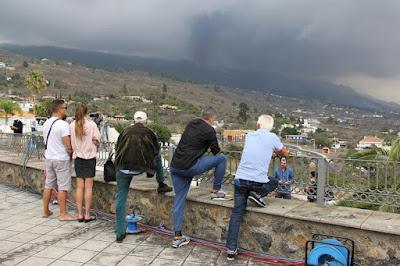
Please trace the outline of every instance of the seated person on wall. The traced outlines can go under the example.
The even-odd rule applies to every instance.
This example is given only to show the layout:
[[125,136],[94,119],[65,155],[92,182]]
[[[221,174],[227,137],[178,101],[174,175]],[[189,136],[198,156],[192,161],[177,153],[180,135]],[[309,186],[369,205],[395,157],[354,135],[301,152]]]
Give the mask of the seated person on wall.
[[153,131],[148,128],[144,125],[147,121],[147,114],[141,111],[137,111],[134,115],[135,124],[124,129],[119,136],[116,145],[115,165],[117,170],[116,177],[117,185],[116,200],[115,230],[117,242],[121,243],[125,237],[126,227],[126,202],[130,184],[133,176],[145,172],[154,174],[155,168],[155,158],[160,152],[160,147],[156,136]]
[[262,115],[258,118],[257,125],[257,130],[246,135],[244,147],[239,165],[234,181],[234,205],[229,226],[226,246],[228,250],[227,255],[227,260],[234,260],[237,253],[237,244],[240,226],[241,221],[246,209],[248,199],[251,193],[254,193],[253,200],[261,206],[266,206],[262,198],[277,188],[278,184],[278,180],[273,177],[268,177],[268,171],[271,157],[274,152],[278,155],[283,156],[287,156],[287,151],[276,134],[270,132],[273,126],[274,121],[272,117],[268,115]]
[[294,176],[292,168],[288,167],[287,164],[287,158],[285,157],[281,157],[280,160],[280,165],[275,168],[274,173],[274,177],[279,180],[278,183],[279,183],[278,187],[275,191],[276,193],[275,197],[280,198],[287,199],[291,199],[291,184],[292,184],[294,180]]
[[[213,200],[228,200],[233,199],[220,189],[221,188],[226,168],[226,157],[220,153],[220,149],[218,143],[215,130],[212,126],[215,119],[215,111],[210,108],[203,113],[201,118],[194,119],[188,123],[182,135],[182,137],[174,153],[170,167],[170,171],[173,183],[175,194],[173,209],[173,214],[175,237],[172,243],[172,247],[176,248],[188,244],[190,240],[189,237],[182,235],[181,231],[184,212],[185,201],[190,187],[191,182],[193,177],[215,168],[213,188],[210,195]],[[203,156],[209,147],[213,155]]]
[[[309,165],[310,171],[309,180],[308,184],[305,189],[305,191],[307,195],[307,200],[310,202],[316,202],[317,200],[318,177],[318,168],[317,170],[318,163],[316,159],[311,159],[311,161]],[[325,187],[324,199],[325,203],[326,204],[330,205],[334,205],[335,204],[334,197],[335,197],[333,192],[329,187]]]

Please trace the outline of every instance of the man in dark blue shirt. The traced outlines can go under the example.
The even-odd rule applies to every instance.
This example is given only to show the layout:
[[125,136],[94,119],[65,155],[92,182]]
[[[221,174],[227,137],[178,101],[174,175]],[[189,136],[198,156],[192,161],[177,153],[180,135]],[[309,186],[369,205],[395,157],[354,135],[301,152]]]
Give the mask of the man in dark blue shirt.
[[290,167],[287,166],[287,161],[286,157],[282,157],[280,160],[280,166],[276,167],[274,173],[274,177],[278,179],[279,180],[279,184],[277,190],[276,188],[277,196],[275,197],[280,198],[287,199],[291,199],[291,184],[292,184],[294,180],[294,176],[293,171]]

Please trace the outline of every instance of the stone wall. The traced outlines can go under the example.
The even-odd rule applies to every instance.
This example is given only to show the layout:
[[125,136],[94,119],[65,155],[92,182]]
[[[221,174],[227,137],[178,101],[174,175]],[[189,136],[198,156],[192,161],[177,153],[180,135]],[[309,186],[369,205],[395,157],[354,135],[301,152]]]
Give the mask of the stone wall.
[[[400,265],[400,215],[339,207],[318,207],[310,203],[281,200],[271,200],[268,208],[249,207],[242,224],[239,244],[243,248],[289,258],[303,258],[305,242],[314,234],[320,233],[351,238],[356,242],[356,262],[361,265]],[[194,187],[190,192],[186,206],[183,230],[186,234],[218,242],[225,242],[228,225],[233,202],[216,202],[209,199],[206,191]],[[127,206],[127,210],[135,209],[144,216],[144,222],[149,224],[157,225],[164,221],[167,228],[172,228],[172,221],[171,208],[173,200],[173,193],[162,195],[156,193],[156,182],[152,179],[137,177],[133,182],[129,196]],[[6,183],[15,184],[20,187],[28,187],[32,191],[41,193],[44,173],[40,166],[44,163],[31,163],[25,170],[16,162],[0,162],[0,183]],[[110,213],[114,211],[115,184],[107,184],[102,182],[101,173],[95,178],[94,191],[94,207]]]

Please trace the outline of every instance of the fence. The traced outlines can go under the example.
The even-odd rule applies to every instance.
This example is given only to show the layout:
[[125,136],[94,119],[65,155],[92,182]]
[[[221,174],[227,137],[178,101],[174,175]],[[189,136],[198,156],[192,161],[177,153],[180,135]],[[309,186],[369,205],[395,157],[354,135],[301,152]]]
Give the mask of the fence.
[[[387,161],[375,161],[342,159],[326,160],[326,158],[290,156],[287,160],[288,165],[294,170],[294,181],[288,185],[281,185],[278,191],[289,194],[293,197],[316,202],[321,205],[329,203],[365,208],[380,209],[400,208],[400,195],[399,162]],[[43,138],[39,135],[13,134],[0,133],[0,148],[18,156],[24,165],[32,158],[42,160],[44,152]],[[241,152],[229,151],[225,153],[227,157],[227,165],[225,183],[230,184],[233,179],[240,161]],[[115,143],[105,142],[98,147],[97,166],[103,166],[109,155],[115,151]],[[168,171],[173,152],[173,146],[163,146],[161,152],[164,169]],[[197,183],[201,185],[210,183],[213,178],[212,172],[196,177]],[[279,167],[279,160],[275,159],[271,161],[269,176],[273,175],[274,168]]]

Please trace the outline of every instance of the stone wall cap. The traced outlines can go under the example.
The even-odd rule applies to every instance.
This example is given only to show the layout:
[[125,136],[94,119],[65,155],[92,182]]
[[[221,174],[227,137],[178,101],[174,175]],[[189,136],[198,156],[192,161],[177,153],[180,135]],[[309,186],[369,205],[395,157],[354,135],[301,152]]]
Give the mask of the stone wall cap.
[[[322,207],[312,203],[296,200],[272,199],[268,199],[269,205],[265,208],[253,207],[249,204],[246,211],[305,221],[335,225],[389,234],[400,235],[400,214],[382,212],[352,208],[336,206],[326,206]],[[206,188],[191,188],[187,199],[190,201],[219,206],[229,208],[233,208],[233,201],[215,201],[210,199],[209,192]],[[136,176],[131,184],[131,189],[156,193],[157,183],[154,178],[148,179],[144,176]],[[2,156],[1,161],[13,165],[21,165],[20,160],[15,156]],[[27,167],[43,171],[44,167],[43,161],[33,160],[28,163]],[[105,183],[103,177],[103,172],[97,171],[96,173],[95,182]],[[165,196],[169,197],[173,197],[175,193],[166,193]],[[112,182],[107,184],[114,187],[116,182]]]

